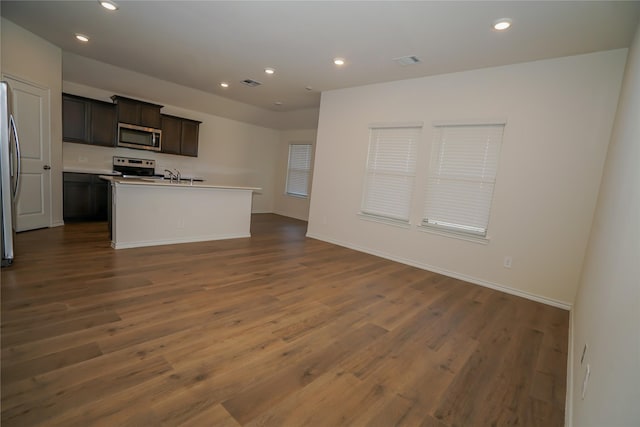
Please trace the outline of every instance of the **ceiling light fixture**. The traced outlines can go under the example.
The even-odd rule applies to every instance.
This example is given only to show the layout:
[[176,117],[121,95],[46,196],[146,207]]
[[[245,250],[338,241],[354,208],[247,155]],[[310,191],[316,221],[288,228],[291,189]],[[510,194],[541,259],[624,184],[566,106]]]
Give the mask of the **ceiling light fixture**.
[[335,65],[340,66],[341,66],[345,64],[345,60],[342,58],[334,58],[333,62],[334,62]]
[[283,104],[283,102],[281,101],[275,101],[273,104],[277,106],[282,106]]
[[264,71],[266,74],[273,75],[275,73],[275,69],[268,67],[269,68],[265,68]]
[[108,10],[113,11],[117,10],[118,8],[117,4],[109,0],[99,0],[100,5],[104,8]]
[[229,87],[229,83],[225,82],[221,82],[220,85],[223,88],[227,88]]
[[85,43],[89,41],[89,37],[83,34],[77,33],[76,32],[75,37],[76,39],[80,41]]
[[493,28],[497,31],[504,31],[510,28],[512,24],[512,23],[511,19],[507,18],[503,18],[498,20],[493,23]]

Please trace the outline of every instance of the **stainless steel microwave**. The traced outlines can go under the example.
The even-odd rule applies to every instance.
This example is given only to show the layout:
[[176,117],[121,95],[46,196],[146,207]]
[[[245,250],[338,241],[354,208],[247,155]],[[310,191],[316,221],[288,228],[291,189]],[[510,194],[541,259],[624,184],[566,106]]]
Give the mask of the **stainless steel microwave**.
[[156,151],[161,151],[161,141],[162,131],[159,129],[145,127],[124,123],[118,123],[118,133],[117,146],[123,147]]

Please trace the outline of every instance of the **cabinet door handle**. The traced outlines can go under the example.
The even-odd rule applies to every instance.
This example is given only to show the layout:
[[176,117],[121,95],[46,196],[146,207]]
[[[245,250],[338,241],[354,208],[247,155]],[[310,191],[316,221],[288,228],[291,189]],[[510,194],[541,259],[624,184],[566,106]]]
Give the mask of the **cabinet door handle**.
[[48,165],[44,165],[43,168],[45,170],[50,170],[51,168],[52,167]]

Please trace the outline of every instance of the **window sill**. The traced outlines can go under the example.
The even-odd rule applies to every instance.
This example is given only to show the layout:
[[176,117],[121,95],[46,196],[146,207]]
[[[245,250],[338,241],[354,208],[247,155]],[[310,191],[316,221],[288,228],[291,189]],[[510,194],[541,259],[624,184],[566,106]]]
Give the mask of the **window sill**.
[[295,194],[289,193],[285,193],[285,197],[286,196],[299,199],[308,199],[308,196]]
[[361,212],[360,211],[357,215],[363,220],[385,224],[407,229],[411,226],[409,222],[402,220],[383,217],[369,214]]
[[457,239],[485,245],[491,242],[489,238],[462,232],[458,232],[441,228],[432,227],[432,226],[419,225],[417,228],[419,231],[439,235],[445,237],[453,238]]

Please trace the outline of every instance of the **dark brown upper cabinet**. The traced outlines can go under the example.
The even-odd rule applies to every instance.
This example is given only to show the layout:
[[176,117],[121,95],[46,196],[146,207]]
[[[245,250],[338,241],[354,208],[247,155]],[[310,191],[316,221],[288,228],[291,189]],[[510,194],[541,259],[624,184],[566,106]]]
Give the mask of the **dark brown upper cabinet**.
[[116,106],[117,118],[118,122],[131,124],[146,127],[157,129],[161,129],[161,116],[160,111],[162,107],[161,105],[154,104],[115,95],[111,97]]
[[63,120],[63,141],[115,147],[116,129],[117,123],[115,105],[110,103],[68,94],[63,94],[63,106],[62,110]]
[[116,128],[117,124],[116,117],[116,111],[114,105],[106,102],[93,101],[91,105],[90,126],[90,138],[92,144],[106,146],[114,146],[116,141]]
[[161,153],[198,157],[199,126],[201,122],[175,116],[160,114],[162,106],[115,95],[112,98],[115,103],[110,103],[63,93],[63,140],[67,142],[73,142],[114,147],[116,143],[118,122],[120,122],[162,130]]
[[181,154],[181,144],[182,120],[181,118],[162,114],[161,119],[162,123],[161,152],[171,154]]
[[63,141],[89,143],[89,100],[75,96],[63,94],[62,102],[63,104],[62,112],[63,124]]
[[199,126],[201,122],[169,115],[162,114],[162,143],[161,152],[171,154],[176,154],[188,156],[197,157],[198,151]]

